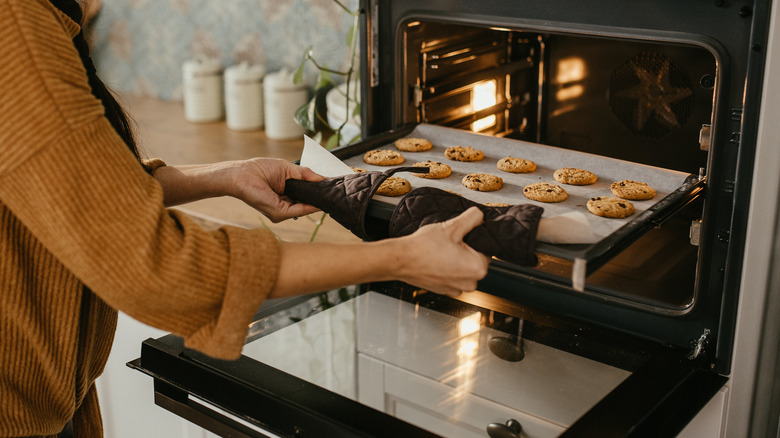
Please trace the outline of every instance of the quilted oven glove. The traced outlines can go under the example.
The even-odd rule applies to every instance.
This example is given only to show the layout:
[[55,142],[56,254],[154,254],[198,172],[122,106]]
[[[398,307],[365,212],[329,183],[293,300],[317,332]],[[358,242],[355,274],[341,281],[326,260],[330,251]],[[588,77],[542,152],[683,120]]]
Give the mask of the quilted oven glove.
[[418,173],[428,173],[429,167],[401,167],[390,169],[384,172],[371,171],[351,174],[325,179],[321,181],[308,181],[292,179],[286,180],[284,194],[295,201],[306,203],[314,206],[329,214],[335,220],[354,234],[364,240],[377,240],[380,236],[375,236],[365,228],[366,223],[365,218],[369,203],[381,184],[389,177],[400,171],[408,171]]
[[412,191],[405,196],[393,212],[390,222],[390,236],[395,237],[410,234],[424,225],[446,221],[458,215],[472,206],[478,207],[484,214],[483,224],[475,228],[464,237],[464,242],[476,250],[488,255],[520,265],[535,265],[537,261],[535,253],[538,224],[543,212],[543,208],[529,204],[522,204],[505,207],[492,207],[483,205],[449,192],[431,187],[422,187]]
[[[392,214],[388,232],[391,238],[410,234],[423,225],[445,221],[458,215],[472,206],[476,206],[485,214],[483,223],[465,236],[464,241],[473,248],[485,254],[521,265],[536,265],[535,247],[538,224],[543,211],[541,207],[527,204],[504,207],[489,207],[437,188],[423,187],[411,191],[400,202]],[[426,167],[401,167],[382,172],[366,172],[346,175],[315,182],[290,179],[286,181],[284,194],[292,199],[318,207],[363,240],[375,240],[380,237],[367,231],[365,217],[369,202],[379,187],[389,176],[399,171],[426,172]]]

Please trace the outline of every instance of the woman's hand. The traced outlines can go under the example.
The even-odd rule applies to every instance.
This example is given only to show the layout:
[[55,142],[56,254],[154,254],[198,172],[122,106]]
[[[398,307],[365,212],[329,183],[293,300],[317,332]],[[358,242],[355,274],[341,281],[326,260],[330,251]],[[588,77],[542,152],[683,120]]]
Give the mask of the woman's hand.
[[261,212],[275,223],[292,217],[304,216],[319,210],[309,204],[297,204],[283,195],[285,181],[290,178],[317,181],[324,178],[311,170],[281,159],[265,158],[255,158],[250,160],[230,161],[201,165],[163,166],[155,170],[154,176],[163,188],[165,206],[172,206],[207,198],[222,196],[232,196],[240,199]]
[[306,167],[298,166],[282,159],[260,158],[255,158],[237,162],[239,170],[236,174],[234,184],[236,191],[234,195],[262,213],[275,223],[289,218],[307,215],[317,211],[317,208],[307,204],[297,204],[283,194],[285,182],[289,178],[311,181],[318,181],[324,178]]
[[280,265],[278,278],[269,297],[274,298],[327,290],[346,285],[379,281],[400,280],[429,291],[455,295],[475,289],[478,281],[486,275],[489,258],[463,243],[463,237],[483,221],[483,213],[475,206],[457,217],[445,222],[424,226],[411,235],[371,242],[316,243],[280,242]]
[[486,276],[490,258],[467,245],[463,240],[464,236],[483,222],[483,214],[478,208],[472,207],[460,215],[447,221],[422,227],[412,234],[399,239],[407,246],[407,250],[402,251],[398,262],[400,267],[399,272],[400,280],[430,291],[452,295],[457,295],[462,292],[476,290],[477,282]]

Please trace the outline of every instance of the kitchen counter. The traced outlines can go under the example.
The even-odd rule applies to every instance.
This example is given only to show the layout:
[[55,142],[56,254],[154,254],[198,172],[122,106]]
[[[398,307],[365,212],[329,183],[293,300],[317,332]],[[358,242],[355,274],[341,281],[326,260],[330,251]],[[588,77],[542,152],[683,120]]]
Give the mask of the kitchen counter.
[[[228,129],[224,121],[208,123],[191,123],[186,120],[182,103],[135,96],[122,96],[121,100],[137,125],[136,134],[142,154],[150,158],[161,158],[169,164],[198,164],[229,160],[244,159],[260,156],[279,158],[291,161],[299,159],[303,146],[303,140],[278,141],[267,138],[264,131],[235,131]],[[319,212],[295,221],[289,220],[275,224],[254,209],[234,198],[221,197],[202,200],[176,207],[201,220],[205,226],[226,223],[249,228],[268,227],[282,239],[290,241],[308,241],[316,226],[315,222],[323,216]],[[327,216],[316,237],[316,241],[358,241],[357,237]]]

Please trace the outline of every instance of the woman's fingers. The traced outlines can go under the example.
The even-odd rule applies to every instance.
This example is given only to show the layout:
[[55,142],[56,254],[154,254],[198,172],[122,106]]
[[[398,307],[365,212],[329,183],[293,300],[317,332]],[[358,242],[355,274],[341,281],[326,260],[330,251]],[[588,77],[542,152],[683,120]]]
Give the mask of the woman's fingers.
[[436,292],[456,295],[463,291],[471,291],[475,289],[477,282],[486,275],[490,258],[467,245],[463,239],[472,229],[483,222],[483,213],[476,207],[472,207],[456,217],[444,222],[427,225],[409,236],[414,242],[415,248],[414,252],[406,252],[410,262],[403,271],[403,280],[416,286]]
[[463,239],[471,230],[483,222],[484,214],[476,207],[471,207],[459,215],[445,222],[446,226],[451,227],[454,234],[454,238],[459,241]]

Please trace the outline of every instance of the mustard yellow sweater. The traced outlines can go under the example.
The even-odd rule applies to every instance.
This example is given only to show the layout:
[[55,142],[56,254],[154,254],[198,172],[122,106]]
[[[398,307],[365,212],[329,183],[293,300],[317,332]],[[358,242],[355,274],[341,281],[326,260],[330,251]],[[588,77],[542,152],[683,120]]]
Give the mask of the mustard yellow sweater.
[[77,437],[95,437],[103,434],[93,382],[104,367],[112,343],[118,310],[153,326],[182,335],[188,346],[222,359],[239,356],[248,323],[275,281],[278,269],[278,249],[275,237],[266,231],[226,227],[218,231],[205,231],[183,215],[164,208],[161,187],[144,169],[112,129],[98,100],[91,95],[85,71],[71,40],[80,27],[44,0],[0,0],[0,436],[50,436],[59,432],[72,417]]

